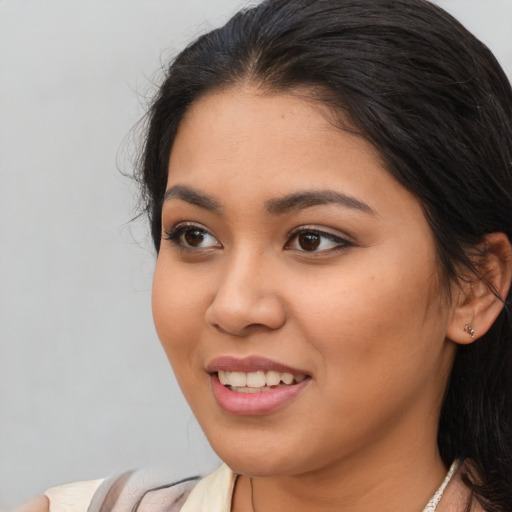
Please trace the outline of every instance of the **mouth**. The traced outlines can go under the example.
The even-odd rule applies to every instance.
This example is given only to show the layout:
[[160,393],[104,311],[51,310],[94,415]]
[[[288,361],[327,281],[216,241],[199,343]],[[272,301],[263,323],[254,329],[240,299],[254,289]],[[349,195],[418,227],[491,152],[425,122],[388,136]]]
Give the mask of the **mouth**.
[[252,372],[232,371],[218,370],[217,376],[221,384],[230,390],[239,393],[260,393],[295,385],[300,383],[306,379],[307,375],[301,373],[295,375],[291,373],[272,370],[265,372],[260,370]]
[[210,375],[213,393],[219,405],[227,412],[239,415],[255,415],[269,413],[284,406],[301,394],[311,380],[311,376],[305,372],[264,358],[252,357],[241,359],[229,357],[222,357],[214,360],[207,366],[207,370]]

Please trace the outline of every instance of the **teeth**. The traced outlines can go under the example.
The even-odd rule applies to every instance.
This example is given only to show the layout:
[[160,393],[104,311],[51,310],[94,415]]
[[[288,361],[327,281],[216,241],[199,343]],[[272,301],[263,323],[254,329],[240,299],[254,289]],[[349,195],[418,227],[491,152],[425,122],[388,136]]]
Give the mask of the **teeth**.
[[262,391],[270,391],[271,388],[263,387],[265,388],[261,388],[241,387],[231,387],[231,390],[242,393],[250,394],[259,393]]
[[268,386],[276,386],[280,383],[281,379],[281,375],[279,372],[275,371],[268,371],[266,374],[266,382]]
[[247,376],[248,374],[244,372],[230,372],[230,374],[228,374],[228,384],[237,387],[243,387],[247,386]]
[[288,385],[292,384],[292,383],[294,379],[293,375],[290,373],[284,373],[281,375],[281,379],[283,382],[284,383]]
[[218,370],[218,378],[222,385],[228,386],[233,390],[238,392],[247,393],[262,391],[268,391],[272,387],[287,385],[291,385],[294,381],[300,384],[307,376],[302,374],[296,375],[286,372],[281,373],[276,371],[271,371],[265,372],[261,371],[251,372],[233,372]]
[[219,371],[218,374],[219,381],[220,381],[222,385],[228,385],[228,380],[227,375],[225,371]]
[[247,386],[251,388],[257,388],[264,387],[266,384],[266,377],[264,372],[263,371],[259,371],[257,372],[253,372],[247,373],[247,377],[246,382],[247,382]]

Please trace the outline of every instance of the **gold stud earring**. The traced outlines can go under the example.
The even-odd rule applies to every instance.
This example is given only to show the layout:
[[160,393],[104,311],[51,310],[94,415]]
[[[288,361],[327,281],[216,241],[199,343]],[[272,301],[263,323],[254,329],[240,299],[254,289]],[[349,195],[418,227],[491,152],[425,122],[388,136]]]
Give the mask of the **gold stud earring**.
[[475,331],[471,324],[466,324],[464,328],[464,331],[469,334],[473,339],[475,335]]

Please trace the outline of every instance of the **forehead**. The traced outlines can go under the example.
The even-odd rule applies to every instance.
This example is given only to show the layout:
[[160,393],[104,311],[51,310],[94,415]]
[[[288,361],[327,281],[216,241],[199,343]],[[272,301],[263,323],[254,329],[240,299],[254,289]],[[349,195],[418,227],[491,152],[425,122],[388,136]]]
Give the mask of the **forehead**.
[[418,201],[385,169],[375,147],[362,137],[338,127],[328,109],[322,105],[295,94],[284,93],[262,94],[252,88],[237,88],[213,93],[200,98],[190,109],[179,127],[170,157],[167,189],[179,185],[198,187],[221,200],[246,204],[257,202],[263,204],[271,198],[287,195],[307,189],[333,190],[360,199],[371,206],[375,204],[383,209],[400,206],[420,210]]
[[222,167],[224,174],[230,170],[239,175],[248,174],[253,167],[257,167],[263,175],[269,167],[280,168],[282,172],[298,173],[300,169],[328,168],[341,163],[340,153],[344,153],[343,160],[355,167],[365,166],[364,159],[381,168],[379,154],[372,145],[363,138],[340,129],[326,107],[317,102],[307,100],[304,96],[286,93],[263,94],[252,88],[236,88],[205,95],[193,104],[184,117],[179,127],[170,157],[169,177],[172,181],[174,173],[185,171],[196,171]]

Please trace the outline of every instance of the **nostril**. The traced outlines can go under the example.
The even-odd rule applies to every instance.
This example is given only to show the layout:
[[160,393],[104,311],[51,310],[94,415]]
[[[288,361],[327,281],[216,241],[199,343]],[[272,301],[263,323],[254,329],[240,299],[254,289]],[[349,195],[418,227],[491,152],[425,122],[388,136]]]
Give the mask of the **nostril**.
[[284,325],[286,318],[285,310],[278,298],[269,294],[265,295],[248,293],[242,296],[235,294],[229,295],[229,287],[219,291],[204,315],[206,323],[215,329],[224,333],[235,336],[245,336],[251,333],[278,329]]

